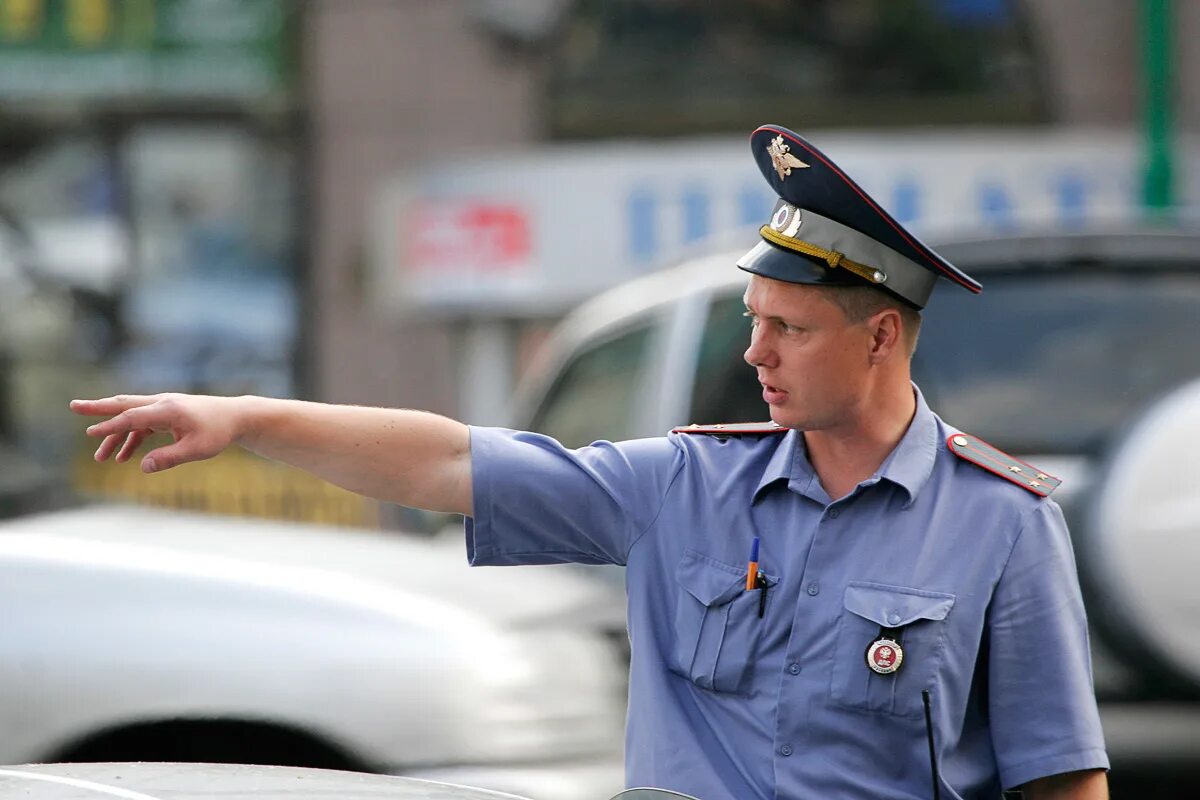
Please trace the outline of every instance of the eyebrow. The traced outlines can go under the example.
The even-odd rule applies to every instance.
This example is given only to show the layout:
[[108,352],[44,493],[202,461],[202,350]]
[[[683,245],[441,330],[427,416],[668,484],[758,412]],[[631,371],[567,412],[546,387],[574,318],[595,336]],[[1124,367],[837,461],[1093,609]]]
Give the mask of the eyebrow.
[[[777,321],[786,323],[790,325],[795,325],[796,323],[792,322],[785,318],[777,315],[764,316],[763,318],[769,321]],[[743,299],[743,303],[745,310],[757,316],[762,316],[748,305],[744,297]]]

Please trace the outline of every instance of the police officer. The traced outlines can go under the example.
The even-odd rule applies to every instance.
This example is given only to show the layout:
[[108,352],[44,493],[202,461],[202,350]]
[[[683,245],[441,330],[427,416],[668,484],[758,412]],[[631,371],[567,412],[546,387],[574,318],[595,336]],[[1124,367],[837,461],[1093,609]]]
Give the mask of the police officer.
[[1086,624],[1066,525],[1050,494],[1058,480],[945,423],[928,407],[908,371],[923,308],[939,278],[976,293],[981,287],[912,236],[815,147],[788,129],[764,125],[750,138],[754,157],[779,199],[758,243],[737,265],[750,274],[745,297],[750,343],[744,358],[755,368],[772,421],[758,426],[687,426],[665,437],[569,450],[544,435],[468,426],[423,412],[329,406],[295,401],[174,395],[126,396],[72,403],[77,413],[109,417],[88,430],[102,441],[95,457],[128,460],[151,431],[171,431],[176,441],[142,458],[147,473],[213,455],[232,443],[309,470],[344,487],[382,500],[465,514],[468,556],[473,564],[613,563],[626,565],[632,654],[626,751],[628,785],[668,787],[707,800],[766,798],[996,798],[1002,789],[1023,788],[1027,798],[1105,798],[1107,761],[1091,681]]

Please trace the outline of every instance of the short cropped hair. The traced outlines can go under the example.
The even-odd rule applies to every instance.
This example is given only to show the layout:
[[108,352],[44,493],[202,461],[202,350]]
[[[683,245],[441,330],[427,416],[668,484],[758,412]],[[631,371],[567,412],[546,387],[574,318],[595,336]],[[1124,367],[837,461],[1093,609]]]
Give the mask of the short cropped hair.
[[873,286],[830,286],[824,288],[827,297],[841,310],[848,321],[854,323],[860,323],[882,310],[893,307],[900,313],[905,341],[910,358],[915,351],[921,325],[921,313],[901,300]]

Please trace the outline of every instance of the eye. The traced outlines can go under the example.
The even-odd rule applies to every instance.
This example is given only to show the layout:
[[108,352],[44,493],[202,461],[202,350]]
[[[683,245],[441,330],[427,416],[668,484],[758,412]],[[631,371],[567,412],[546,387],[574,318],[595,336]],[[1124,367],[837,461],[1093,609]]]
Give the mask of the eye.
[[758,316],[751,311],[747,310],[743,314],[742,316],[750,320],[751,327],[757,327],[758,323]]

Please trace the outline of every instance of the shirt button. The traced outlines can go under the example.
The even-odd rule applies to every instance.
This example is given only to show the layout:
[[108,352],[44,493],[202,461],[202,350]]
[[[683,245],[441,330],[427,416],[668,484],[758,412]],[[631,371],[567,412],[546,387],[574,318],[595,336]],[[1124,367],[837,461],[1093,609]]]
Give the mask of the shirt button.
[[806,588],[807,594],[811,596],[815,596],[820,592],[819,584],[815,582],[809,584]]
[[828,512],[829,517],[834,519],[838,518],[840,512],[839,509],[833,509]]
[[894,626],[899,623],[901,618],[898,614],[892,613],[887,618],[888,624]]
[[779,752],[781,756],[788,757],[793,754],[793,749],[791,745],[786,744],[781,746]]
[[793,662],[788,667],[788,672],[793,675],[796,675],[800,673],[801,669],[800,664]]

